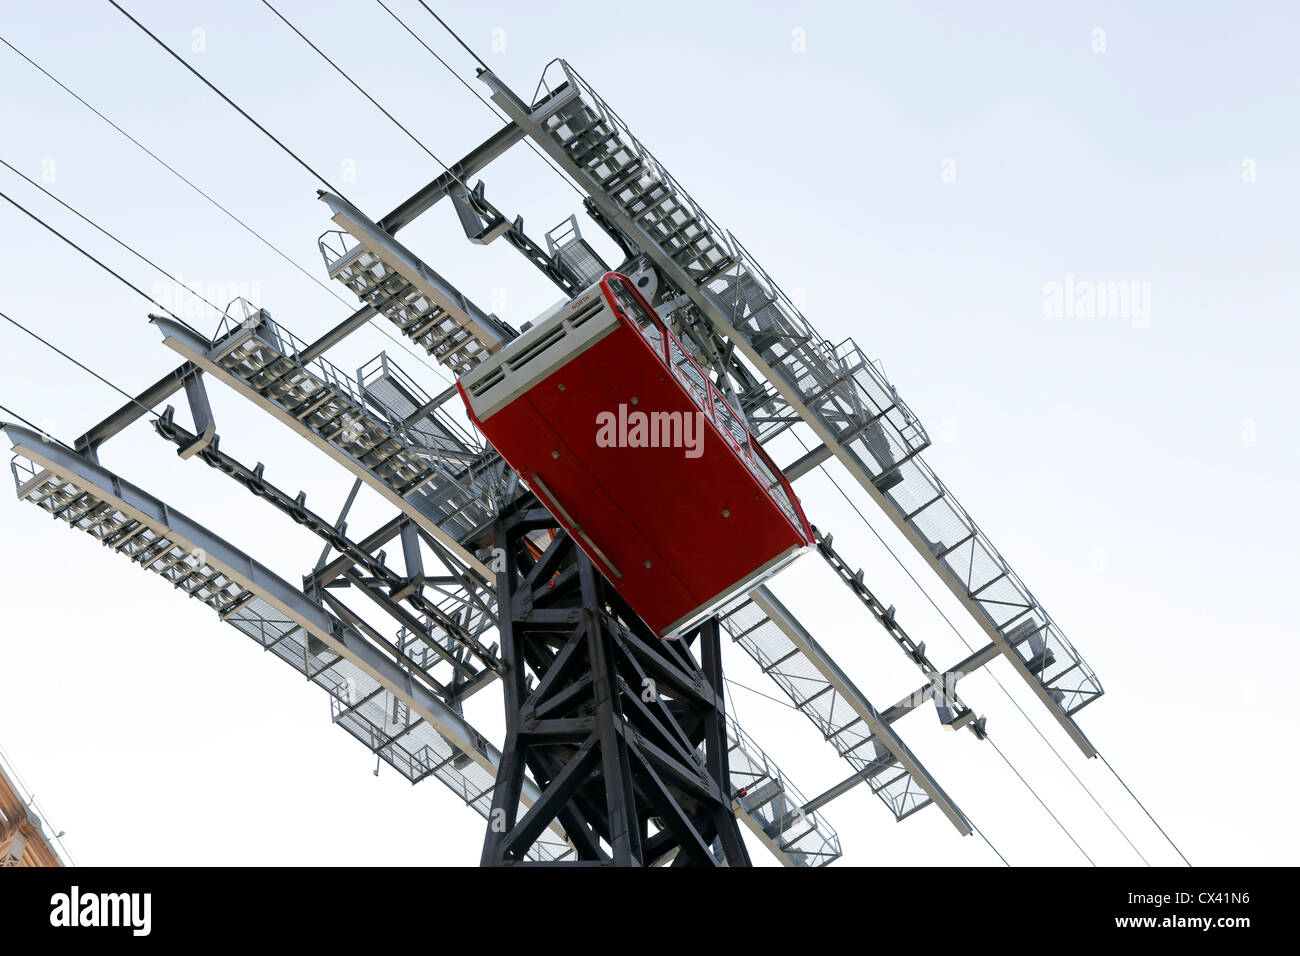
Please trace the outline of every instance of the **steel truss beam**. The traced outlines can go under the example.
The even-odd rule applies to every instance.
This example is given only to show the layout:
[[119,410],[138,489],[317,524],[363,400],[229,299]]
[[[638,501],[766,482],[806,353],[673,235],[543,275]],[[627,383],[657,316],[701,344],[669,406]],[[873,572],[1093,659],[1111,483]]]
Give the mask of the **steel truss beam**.
[[[430,678],[433,687],[447,700],[462,700],[492,680],[501,665],[495,653],[480,642],[476,634],[486,628],[470,628],[424,594],[423,580],[417,588],[409,574],[402,575],[389,568],[383,559],[348,539],[342,530],[307,507],[304,493],[294,498],[265,479],[261,464],[251,469],[220,450],[218,437],[195,456],[231,478],[321,538],[353,564],[342,576],[403,625],[420,635],[421,643],[449,665],[453,673],[448,687]],[[175,423],[170,406],[154,426],[158,433],[181,449],[193,442],[193,435]],[[407,665],[429,671],[429,664],[411,659],[391,645],[389,651],[402,657]],[[375,584],[359,582],[355,568],[367,570]],[[401,607],[403,599],[424,621]],[[305,583],[312,584],[315,579],[309,574]],[[464,604],[473,604],[467,595]],[[490,617],[482,624],[491,625]],[[473,663],[465,657],[473,655]]]
[[[154,319],[164,335],[165,343],[210,375],[226,384],[299,434],[328,455],[453,551],[470,568],[488,580],[492,573],[476,554],[468,550],[441,525],[446,516],[422,510],[418,496],[419,487],[411,490],[396,488],[368,462],[363,461],[337,440],[338,432],[347,437],[351,427],[359,435],[366,420],[363,409],[348,413],[339,419],[357,424],[335,427],[335,434],[326,434],[311,426],[314,410],[307,400],[305,410],[292,410],[281,403],[269,387],[262,391],[223,364],[228,355],[245,344],[255,344],[255,329],[244,328],[225,338],[217,345],[187,328],[166,319]],[[305,369],[294,357],[284,357],[284,364],[302,370],[302,382],[312,384],[308,393],[321,396],[320,401],[335,399],[329,383],[317,384],[320,380],[308,378]],[[430,481],[437,476],[433,470],[428,470]],[[401,443],[394,439],[389,444],[396,448]],[[270,349],[268,344],[257,344],[260,348]],[[463,496],[468,500],[472,497],[467,491]]]
[[[165,320],[156,320],[166,331],[169,346],[198,357],[203,367],[342,462],[355,476],[401,507],[403,513],[357,541],[342,555],[325,561],[304,578],[304,592],[319,596],[355,627],[380,640],[357,616],[348,617],[326,589],[353,587],[402,623],[407,631],[419,634],[420,627],[408,627],[390,587],[372,587],[381,579],[374,574],[362,579],[356,569],[368,570],[360,558],[383,547],[413,521],[422,540],[451,572],[447,584],[458,599],[465,597],[486,617],[495,618],[495,609],[476,568],[486,568],[478,554],[491,543],[492,519],[447,541],[446,529],[436,524],[437,534],[428,526],[436,515],[413,505],[413,497],[403,498],[397,490],[296,414],[272,400],[265,384],[257,389],[227,368],[222,356],[250,341],[255,331],[245,326],[214,346],[204,338]],[[821,867],[840,856],[839,840],[827,822],[814,814],[791,816],[790,809],[799,807],[805,800],[764,752],[736,727],[730,741],[735,758],[732,785],[736,812],[785,865]],[[282,493],[271,500],[292,516],[307,517],[297,499]],[[486,668],[474,682],[448,689],[464,694],[484,686],[496,673]],[[264,497],[269,484],[256,468],[250,488]],[[518,483],[512,472],[506,474],[500,500],[507,500]],[[328,535],[327,521],[315,515],[307,524],[319,521],[317,534]],[[425,585],[438,590],[443,584],[425,578]],[[262,315],[259,327],[271,327],[270,319]],[[405,600],[409,580],[397,592]],[[435,407],[448,396],[442,395],[428,403]],[[260,347],[268,347],[279,337],[272,335]]]
[[860,569],[854,570],[834,548],[832,535],[821,533],[814,525],[813,530],[818,552],[835,572],[840,581],[846,585],[929,681],[933,689],[932,695],[940,709],[941,721],[950,729],[957,729],[968,724],[979,734],[984,733],[976,715],[959,697],[954,686],[944,683],[944,677],[927,656],[925,642],[915,642],[897,621],[894,607],[884,605],[865,583],[865,572]]
[[165,375],[158,381],[89,430],[75,441],[74,448],[92,460],[96,460],[99,446],[141,418],[147,415],[151,409],[183,388],[188,377],[199,373],[199,368],[190,362],[186,362]]
[[38,434],[10,424],[5,429],[16,453],[68,482],[156,534],[193,555],[201,555],[204,563],[271,605],[302,630],[367,672],[372,678],[389,687],[449,739],[488,769],[494,770],[499,756],[493,747],[458,715],[416,682],[395,661],[381,655],[308,599],[303,593],[196,522],[99,465],[61,445],[42,440]]
[[550,254],[529,237],[524,230],[522,215],[511,221],[486,199],[484,183],[480,181],[472,190],[458,184],[449,192],[468,239],[477,244],[487,244],[498,238],[503,238],[568,296],[574,296],[583,290],[564,271]]
[[[485,816],[501,753],[407,667],[252,558],[185,515],[79,453],[16,425],[4,425],[17,457],[14,470],[20,497],[92,536],[216,610],[221,618],[299,668],[308,678],[330,690],[336,720],[414,781],[435,774]],[[373,722],[352,719],[382,689],[417,719],[398,733],[377,740]],[[533,846],[536,855],[552,857],[569,853],[556,828]],[[393,744],[421,724],[428,726],[412,749],[398,751]],[[529,807],[539,792],[530,779],[515,790]]]
[[378,226],[392,236],[447,195],[451,189],[461,184],[526,136],[524,131],[511,121],[495,133],[479,146],[453,165],[379,221]]
[[889,724],[848,677],[766,586],[761,586],[750,593],[749,598],[784,634],[789,641],[817,668],[821,676],[849,707],[859,722],[870,732],[870,740],[879,743],[933,803],[938,807],[961,834],[967,835],[973,832],[970,823],[955,803],[910,750]]
[[[505,690],[506,740],[482,857],[483,865],[522,864],[534,840],[555,820],[562,824],[576,851],[576,862],[600,865],[750,865],[732,808],[718,622],[714,618],[683,641],[663,642],[634,615],[547,511],[535,507],[513,510],[497,524],[498,588]],[[542,790],[531,810],[519,818],[517,790],[530,770]],[[690,643],[698,644],[701,664],[691,655]]]
[[[564,74],[553,87],[543,74],[546,95],[529,105],[487,69],[479,72],[495,103],[588,194],[607,228],[622,231],[629,244],[650,256],[667,281],[689,297],[720,339],[736,347],[884,511],[1007,657],[1081,751],[1090,758],[1096,752],[1072,716],[1103,693],[1098,680],[1020,579],[919,456],[929,439],[876,365],[867,361],[850,339],[837,347],[819,337],[792,303],[735,238],[711,220],[589,85],[563,59],[552,64]],[[1017,648],[1031,635],[1055,661],[1054,668],[1034,670]]]

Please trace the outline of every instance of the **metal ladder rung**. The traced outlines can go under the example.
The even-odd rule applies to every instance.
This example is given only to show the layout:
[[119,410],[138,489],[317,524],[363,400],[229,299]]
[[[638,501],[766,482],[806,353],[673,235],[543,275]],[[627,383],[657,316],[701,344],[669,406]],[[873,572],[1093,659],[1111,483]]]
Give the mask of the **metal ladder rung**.
[[777,659],[762,669],[765,673],[769,673],[783,663],[800,653],[799,648],[794,647],[786,654]]
[[972,532],[950,546],[935,554],[936,559],[942,559],[975,538],[975,534],[972,530]]
[[602,182],[600,187],[607,193],[614,193],[621,189],[629,182],[640,175],[646,168],[645,163],[638,159],[622,169],[617,175]]

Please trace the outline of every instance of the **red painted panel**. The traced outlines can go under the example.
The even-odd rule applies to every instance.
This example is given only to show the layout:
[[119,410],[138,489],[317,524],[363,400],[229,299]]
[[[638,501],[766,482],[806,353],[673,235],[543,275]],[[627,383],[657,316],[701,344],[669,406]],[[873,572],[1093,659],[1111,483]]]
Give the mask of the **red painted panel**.
[[[660,634],[776,558],[812,539],[801,512],[797,512],[802,528],[791,523],[715,424],[705,416],[637,327],[623,318],[616,329],[477,426],[531,488],[644,620]],[[691,428],[678,436],[696,438],[691,447],[629,447],[640,436],[631,428],[622,436],[632,441],[605,448],[599,423],[609,424],[609,416],[635,425],[637,414],[669,413]]]

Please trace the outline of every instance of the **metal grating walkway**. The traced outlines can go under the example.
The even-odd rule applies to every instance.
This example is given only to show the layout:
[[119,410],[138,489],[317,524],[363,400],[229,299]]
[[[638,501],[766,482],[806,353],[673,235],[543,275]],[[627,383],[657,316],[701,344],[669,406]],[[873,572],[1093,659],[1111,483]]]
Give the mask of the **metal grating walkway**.
[[970,823],[877,711],[766,587],[760,587],[719,612],[724,631],[745,650],[865,781],[899,821],[935,801],[960,833],[970,833]]
[[458,376],[472,369],[513,336],[513,332],[495,317],[484,312],[347,201],[326,192],[320,197],[330,206],[334,221],[346,231],[324,233],[318,244],[330,278],[337,278],[362,300],[378,309],[406,336]]
[[[1103,693],[1100,682],[994,546],[919,456],[930,440],[878,366],[868,361],[850,339],[836,348],[819,336],[791,301],[732,234],[713,222],[590,86],[562,59],[549,66],[539,87],[547,92],[533,105],[524,104],[489,72],[483,74],[496,102],[587,191],[603,214],[652,259],[707,317],[716,334],[738,348],[886,512],[1020,672],[1087,756],[1096,752],[1070,716]],[[1027,662],[1031,635],[1054,663],[1034,671]]]
[[[18,497],[87,534],[216,611],[220,617],[328,692],[333,720],[413,783],[434,776],[486,819],[489,813],[499,753],[482,735],[399,666],[270,571],[156,499],[81,456],[15,425],[5,428],[17,454],[12,464]],[[571,851],[566,842],[554,833],[538,846],[540,855],[557,860]]]
[[[171,320],[156,319],[168,346],[250,399],[317,446],[400,509],[487,580],[495,577],[479,557],[460,543],[467,530],[488,523],[496,513],[505,474],[497,455],[481,447],[466,446],[451,454],[429,425],[410,428],[395,426],[369,404],[353,379],[320,358],[303,363],[298,356],[306,347],[262,312],[256,324],[243,323],[219,336],[215,345]],[[453,426],[448,422],[442,434],[453,434]]]
[[[356,381],[323,359],[299,360],[307,345],[274,322],[265,312],[256,312],[256,321],[222,323],[215,344],[205,341],[183,326],[157,318],[168,345],[264,408],[339,461],[431,532],[436,527],[442,541],[454,545],[461,559],[479,561],[458,539],[490,521],[514,476],[493,449],[480,446],[449,419],[430,409],[437,403],[384,354],[362,368]],[[751,829],[766,834],[770,849],[788,862],[816,864],[830,853],[826,847],[800,849],[810,838],[800,831],[805,824],[795,817],[753,818],[741,807]],[[899,818],[920,807],[894,782],[889,792],[900,791],[894,802],[886,800]],[[380,709],[365,702],[360,709],[375,728]],[[492,624],[483,615],[468,629],[476,636]],[[834,838],[834,832],[822,821],[813,841]],[[749,766],[771,765],[764,754]],[[792,826],[798,828],[795,835],[784,832]],[[774,822],[780,829],[768,835]]]
[[[453,743],[401,695],[344,656],[256,592],[210,564],[203,549],[181,541],[172,530],[156,529],[127,513],[81,475],[66,480],[48,469],[50,462],[34,463],[32,454],[12,465],[20,496],[127,555],[217,611],[226,620],[329,693],[332,720],[414,783],[434,775],[485,817],[490,810],[494,774]],[[800,797],[774,764],[739,727],[733,727],[732,776],[733,790],[761,788],[767,799],[741,801],[737,813],[783,863],[793,866],[822,866],[840,856],[838,836],[821,815],[794,815],[777,809]],[[349,409],[365,403],[382,407],[384,416],[408,418],[426,403],[417,387],[385,360],[361,376],[363,399],[336,372],[313,380],[330,382],[335,395],[352,395]],[[422,654],[430,667],[437,662],[419,635],[404,631],[398,634],[397,645],[418,663]],[[300,613],[320,616],[331,630],[343,631],[344,625],[283,582],[279,582],[302,606]],[[119,488],[125,484],[92,463],[55,445],[52,450],[77,459],[75,467]],[[421,417],[425,435],[454,437],[456,428],[427,415]],[[285,387],[302,390],[300,370],[282,375],[267,374],[269,382],[288,377]],[[477,636],[493,624],[482,614],[463,623]],[[557,836],[543,851],[557,858],[570,850]],[[451,718],[460,719],[432,694],[429,698]],[[158,501],[159,513],[182,518]],[[485,740],[474,732],[476,744],[493,752]],[[241,561],[251,567],[256,564],[241,553]],[[448,635],[447,649],[458,648]],[[15,426],[13,436],[28,434]]]
[[749,736],[732,721],[728,720],[729,761],[733,806],[740,818],[771,851],[793,867],[821,867],[829,864],[841,855],[840,839],[818,812],[805,813],[801,808],[808,802]]

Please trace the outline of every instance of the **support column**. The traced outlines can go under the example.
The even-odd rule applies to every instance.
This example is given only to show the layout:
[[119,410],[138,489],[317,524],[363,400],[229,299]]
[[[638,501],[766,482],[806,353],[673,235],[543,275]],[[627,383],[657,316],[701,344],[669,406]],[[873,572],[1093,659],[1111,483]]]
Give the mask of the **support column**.
[[[679,641],[663,641],[637,617],[548,512],[531,503],[504,516],[496,526],[495,547],[505,699],[506,739],[482,856],[483,866],[523,864],[534,840],[558,821],[575,849],[571,859],[560,862],[596,865],[750,865],[730,801],[718,623],[714,619]],[[542,792],[521,818],[520,795],[526,769]]]

